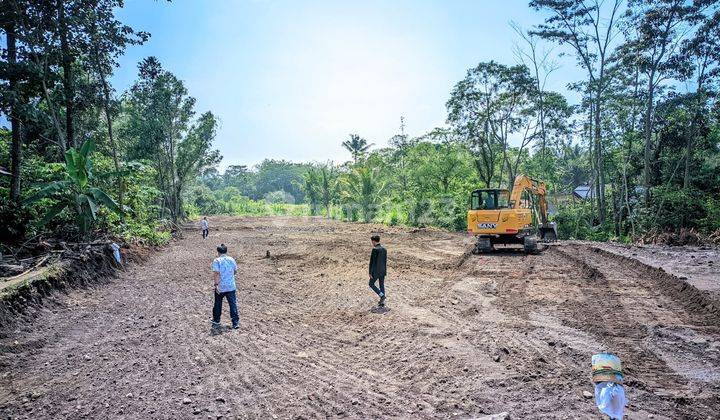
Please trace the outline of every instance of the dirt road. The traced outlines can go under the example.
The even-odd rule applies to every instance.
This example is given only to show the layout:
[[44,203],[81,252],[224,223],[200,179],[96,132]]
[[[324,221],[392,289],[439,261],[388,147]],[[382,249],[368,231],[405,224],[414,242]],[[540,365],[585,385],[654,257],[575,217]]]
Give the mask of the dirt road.
[[[583,391],[593,391],[589,379],[590,356],[603,348],[618,353],[626,368],[630,418],[716,418],[720,409],[720,331],[716,312],[644,268],[581,244],[559,246],[536,256],[510,252],[468,257],[469,239],[460,234],[298,218],[248,219],[215,219],[209,240],[203,242],[198,231],[187,231],[185,237],[105,285],[56,296],[29,325],[20,325],[0,340],[0,418],[295,418],[340,417],[471,418],[505,411],[513,418],[599,418],[592,399],[584,398]],[[223,317],[224,329],[213,333],[209,321],[212,299],[209,265],[217,243],[225,242],[240,265],[238,278],[241,330],[230,330],[226,305]],[[370,232],[379,232],[389,251],[388,308],[380,312],[366,282]]]

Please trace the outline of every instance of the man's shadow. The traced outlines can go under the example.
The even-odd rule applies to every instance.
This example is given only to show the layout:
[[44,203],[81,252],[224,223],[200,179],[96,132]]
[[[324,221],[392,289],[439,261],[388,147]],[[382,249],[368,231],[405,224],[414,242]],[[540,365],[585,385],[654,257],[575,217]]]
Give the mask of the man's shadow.
[[211,326],[210,335],[213,336],[217,336],[222,334],[231,330],[231,327],[220,325],[213,325]]
[[386,307],[381,307],[377,306],[370,309],[371,314],[372,313],[379,314],[384,314],[390,312],[390,308]]

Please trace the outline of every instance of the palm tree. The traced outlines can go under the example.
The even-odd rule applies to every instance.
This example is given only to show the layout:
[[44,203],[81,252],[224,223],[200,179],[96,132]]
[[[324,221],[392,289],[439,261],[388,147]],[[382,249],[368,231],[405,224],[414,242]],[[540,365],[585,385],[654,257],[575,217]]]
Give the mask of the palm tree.
[[336,200],[338,189],[338,173],[332,163],[325,163],[309,168],[307,172],[303,174],[303,181],[300,186],[306,194],[306,198],[311,206],[311,214],[314,215],[318,214],[319,206],[322,205],[325,210],[327,219],[331,214],[331,205]]
[[305,191],[306,195],[306,199],[309,203],[311,216],[317,215],[318,201],[318,187],[320,183],[319,172],[315,167],[310,167],[302,176],[303,181],[300,185],[301,189]]
[[366,223],[371,221],[375,215],[377,208],[382,202],[382,195],[385,190],[385,184],[381,182],[378,171],[365,167],[358,167],[353,170],[343,179],[344,189],[342,195],[348,205],[355,207],[362,213],[363,219]]
[[357,163],[359,158],[365,155],[370,148],[374,144],[368,144],[365,139],[356,134],[350,134],[350,139],[343,142],[342,146],[346,148],[351,154],[355,163]]
[[319,198],[326,210],[326,217],[329,218],[331,205],[337,196],[337,179],[338,175],[332,163],[320,166],[319,171],[319,184],[318,186]]

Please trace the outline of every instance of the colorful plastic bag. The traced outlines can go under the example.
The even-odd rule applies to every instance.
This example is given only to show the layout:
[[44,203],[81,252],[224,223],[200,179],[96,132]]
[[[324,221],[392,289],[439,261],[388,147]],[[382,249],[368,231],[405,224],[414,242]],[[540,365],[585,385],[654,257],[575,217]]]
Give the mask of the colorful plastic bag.
[[591,362],[592,364],[592,379],[594,383],[607,382],[614,382],[619,384],[623,384],[623,377],[621,361],[618,357],[610,353],[600,353],[592,356]]

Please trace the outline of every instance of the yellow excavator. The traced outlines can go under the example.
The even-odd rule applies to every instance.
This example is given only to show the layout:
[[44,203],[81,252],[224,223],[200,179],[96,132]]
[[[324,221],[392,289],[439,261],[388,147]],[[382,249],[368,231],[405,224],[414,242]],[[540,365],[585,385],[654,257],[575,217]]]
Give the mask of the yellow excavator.
[[467,233],[478,237],[473,253],[477,254],[492,251],[495,244],[521,244],[526,253],[535,253],[539,251],[538,242],[551,242],[557,240],[557,231],[555,222],[548,222],[547,190],[544,183],[523,175],[518,175],[515,179],[511,192],[506,189],[479,189],[472,192],[470,200],[470,208],[467,215]]

